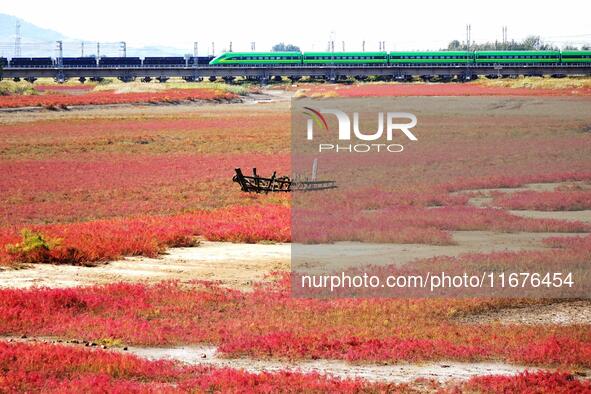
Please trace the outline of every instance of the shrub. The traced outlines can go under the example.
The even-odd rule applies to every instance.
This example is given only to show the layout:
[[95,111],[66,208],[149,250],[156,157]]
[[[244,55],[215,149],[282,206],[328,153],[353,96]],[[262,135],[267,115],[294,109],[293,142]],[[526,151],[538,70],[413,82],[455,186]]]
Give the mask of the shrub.
[[15,262],[26,263],[47,263],[51,261],[51,251],[61,243],[61,239],[55,238],[50,238],[45,236],[39,232],[25,228],[21,230],[22,241],[19,243],[5,245],[8,252],[13,258]]

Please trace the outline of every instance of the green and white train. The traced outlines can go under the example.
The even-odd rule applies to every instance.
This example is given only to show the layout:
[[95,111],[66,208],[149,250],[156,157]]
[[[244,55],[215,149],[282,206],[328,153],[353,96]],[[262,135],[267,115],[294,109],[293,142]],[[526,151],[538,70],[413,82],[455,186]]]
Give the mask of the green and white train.
[[408,52],[403,52],[262,52],[226,52],[212,59],[209,64],[213,66],[253,66],[286,65],[295,66],[300,65],[321,66],[340,65],[362,66],[397,65],[402,66],[425,65],[457,66],[468,65],[514,65],[585,64],[591,65],[591,51],[436,51]]

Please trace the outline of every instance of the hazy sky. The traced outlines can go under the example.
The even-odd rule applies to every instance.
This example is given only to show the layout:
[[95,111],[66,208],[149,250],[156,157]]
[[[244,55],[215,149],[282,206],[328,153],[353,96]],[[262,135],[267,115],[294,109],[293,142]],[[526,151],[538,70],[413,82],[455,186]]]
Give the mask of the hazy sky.
[[192,51],[194,41],[199,41],[200,55],[211,51],[211,42],[215,41],[216,52],[226,49],[232,40],[234,50],[249,50],[251,41],[256,42],[256,50],[268,50],[273,43],[282,41],[297,44],[304,50],[325,50],[330,37],[334,37],[336,50],[341,50],[341,42],[345,40],[346,50],[360,50],[362,41],[366,40],[366,50],[377,50],[379,41],[385,41],[387,50],[422,49],[436,49],[446,46],[451,39],[465,40],[467,23],[472,25],[472,39],[478,42],[501,39],[501,27],[507,25],[509,38],[519,39],[533,33],[557,44],[574,43],[591,43],[591,0],[541,1],[498,0],[483,2],[472,0],[425,1],[381,1],[377,0],[349,1],[304,0],[287,2],[279,0],[225,1],[196,1],[170,0],[166,1],[84,0],[45,1],[19,0],[0,0],[0,12],[14,15],[40,26],[56,30],[69,37],[91,41],[111,42],[126,41],[129,46],[162,45],[186,48],[188,52]]

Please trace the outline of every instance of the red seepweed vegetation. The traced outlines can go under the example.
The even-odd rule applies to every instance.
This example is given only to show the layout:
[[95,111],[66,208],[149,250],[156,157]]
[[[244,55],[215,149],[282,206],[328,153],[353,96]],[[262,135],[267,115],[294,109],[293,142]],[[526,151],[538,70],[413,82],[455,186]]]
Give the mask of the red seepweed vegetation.
[[150,286],[139,284],[116,284],[83,288],[61,289],[0,290],[0,334],[46,336],[93,340],[112,338],[127,344],[152,345],[199,343],[216,344],[220,351],[231,357],[302,359],[337,359],[361,362],[410,362],[451,359],[460,361],[501,360],[520,364],[591,368],[591,335],[587,326],[515,325],[500,330],[496,324],[466,324],[459,321],[458,316],[520,304],[536,304],[544,301],[505,299],[448,298],[428,299],[300,299],[291,297],[290,277],[286,275],[276,282],[257,286],[253,292],[241,292],[202,282],[189,283],[165,282]]
[[549,191],[545,192],[525,191],[508,194],[504,193],[495,194],[492,204],[507,209],[549,211],[575,211],[591,209],[591,190],[583,191]]
[[59,345],[12,343],[0,342],[0,392],[35,392],[54,393],[77,392],[140,393],[250,392],[268,393],[288,389],[294,392],[336,392],[347,393],[401,391],[411,391],[408,385],[400,385],[369,383],[359,380],[338,380],[316,374],[306,374],[283,372],[254,374],[228,368],[215,368],[199,366],[185,366],[169,361],[148,361],[129,355],[106,351],[79,349]]
[[0,392],[35,392],[54,393],[77,392],[142,393],[159,393],[232,392],[248,393],[299,392],[380,393],[388,392],[405,393],[418,393],[426,391],[459,392],[549,393],[591,393],[591,383],[577,379],[573,375],[562,372],[525,372],[516,376],[491,376],[476,377],[464,382],[452,382],[445,385],[432,381],[419,380],[406,384],[369,383],[360,379],[337,379],[313,373],[308,374],[283,372],[253,374],[239,370],[198,366],[187,366],[169,361],[150,361],[117,352],[74,348],[60,345],[14,343],[0,342],[0,369],[5,371],[0,379]]
[[150,216],[124,219],[102,220],[92,222],[35,226],[30,229],[53,241],[56,245],[41,256],[41,261],[35,261],[37,249],[30,253],[23,254],[20,249],[10,251],[22,240],[16,227],[0,229],[0,264],[8,265],[21,262],[43,262],[91,265],[96,262],[116,259],[125,256],[134,255],[155,256],[167,247],[195,245],[195,236],[201,236],[213,241],[245,242],[250,243],[266,240],[281,242],[286,242],[290,240],[289,208],[279,205],[233,207],[211,211],[200,211],[172,216]]
[[571,374],[559,372],[555,373],[540,371],[538,372],[527,372],[514,376],[483,376],[473,377],[465,383],[460,383],[455,389],[461,392],[503,393],[508,394],[539,393],[562,393],[566,394],[573,393],[591,393],[591,381],[581,381]]
[[300,95],[314,97],[320,97],[324,96],[331,97],[335,96],[340,97],[390,97],[399,96],[403,97],[414,96],[547,96],[591,96],[591,88],[574,88],[551,89],[535,88],[537,89],[523,88],[493,87],[471,84],[452,84],[436,83],[434,84],[363,84],[346,86],[340,85],[329,85],[327,86],[319,85],[304,89]]
[[134,103],[175,103],[181,101],[214,100],[231,100],[237,97],[235,94],[213,89],[171,89],[166,91],[156,92],[144,92],[118,93],[110,91],[96,92],[91,92],[81,95],[57,94],[0,96],[0,108],[9,108],[38,106],[52,108],[57,108],[70,106],[85,105],[121,104]]

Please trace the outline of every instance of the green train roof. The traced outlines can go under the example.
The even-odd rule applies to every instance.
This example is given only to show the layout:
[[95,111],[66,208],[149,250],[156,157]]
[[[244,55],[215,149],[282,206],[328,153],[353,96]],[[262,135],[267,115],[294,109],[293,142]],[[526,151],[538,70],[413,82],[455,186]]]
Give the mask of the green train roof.
[[474,51],[478,55],[534,55],[559,55],[560,51],[535,50],[534,51],[526,50],[514,50],[512,51]]
[[303,57],[310,56],[333,56],[337,57],[342,56],[386,56],[388,52],[305,52]]
[[564,55],[591,55],[591,51],[589,50],[569,50],[567,51],[562,51],[560,52]]
[[438,55],[448,56],[453,55],[462,56],[460,55],[469,56],[473,53],[469,51],[392,51],[388,54],[397,56],[406,55],[419,55],[423,56],[423,55],[427,56]]
[[230,55],[235,56],[297,56],[301,55],[301,53],[296,51],[281,51],[283,52],[277,51],[279,52],[226,52],[219,55],[218,57],[226,56]]

